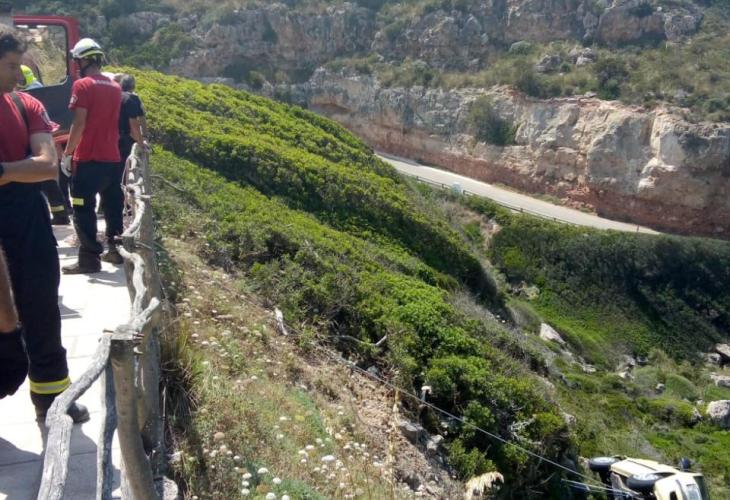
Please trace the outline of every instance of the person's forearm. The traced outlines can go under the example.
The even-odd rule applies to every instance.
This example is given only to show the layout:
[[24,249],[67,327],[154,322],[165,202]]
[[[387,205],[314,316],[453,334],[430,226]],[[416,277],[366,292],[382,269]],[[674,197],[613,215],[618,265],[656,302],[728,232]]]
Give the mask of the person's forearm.
[[58,172],[56,155],[54,150],[53,154],[45,154],[41,156],[33,157],[19,161],[13,162],[2,163],[4,172],[0,179],[5,183],[11,182],[28,183],[33,183],[57,179]]
[[12,332],[16,329],[18,322],[18,317],[13,298],[12,290],[10,282],[9,275],[5,261],[4,253],[0,249],[0,333],[8,333]]
[[69,138],[64,151],[64,155],[72,155],[75,151],[77,147],[80,142],[85,128],[85,124],[74,123],[71,127],[69,135]]
[[141,116],[140,115],[139,120],[142,136],[145,138],[149,138],[149,134],[147,124],[146,118],[145,116]]
[[135,142],[142,145],[144,141],[144,137],[142,132],[141,125],[139,119],[129,119],[130,127],[130,135]]

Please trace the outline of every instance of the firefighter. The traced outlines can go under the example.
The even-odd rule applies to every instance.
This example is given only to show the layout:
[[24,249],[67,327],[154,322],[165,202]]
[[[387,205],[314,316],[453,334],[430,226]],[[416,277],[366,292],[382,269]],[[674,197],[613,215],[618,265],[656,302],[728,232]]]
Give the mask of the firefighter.
[[118,238],[123,232],[123,194],[121,185],[124,167],[118,147],[119,135],[118,125],[122,94],[120,86],[100,72],[105,58],[101,47],[93,39],[85,38],[78,42],[72,50],[71,55],[80,68],[81,78],[74,82],[69,108],[75,113],[61,165],[64,172],[71,175],[71,191],[74,224],[80,243],[78,262],[62,269],[65,274],[83,274],[100,272],[103,247],[96,239],[97,225],[95,210],[97,193],[105,200],[103,208],[106,225],[106,237],[109,249],[102,259],[114,263],[121,263],[121,258],[116,248]]
[[[6,325],[0,325],[4,345],[0,349],[0,396],[14,393],[25,378],[23,366],[29,366],[28,371],[32,401],[39,419],[43,420],[53,400],[70,385],[66,355],[61,340],[61,321],[58,303],[59,261],[49,215],[40,187],[42,181],[54,179],[57,173],[57,155],[51,134],[56,126],[49,118],[42,104],[30,95],[12,92],[17,83],[25,43],[12,29],[0,26],[0,121],[3,125],[0,129],[0,240],[6,256],[15,304],[20,322],[11,333]],[[88,411],[82,405],[74,404],[69,412],[75,423],[89,420]],[[27,349],[27,359],[22,349]]]
[[[68,203],[68,184],[65,176],[57,176],[59,179],[43,181],[41,188],[49,204],[52,216],[52,225],[66,225],[70,224],[69,214],[71,209]],[[28,66],[23,64],[18,82],[17,89],[25,91],[43,88],[43,84],[35,75],[32,69]]]
[[18,81],[18,88],[21,90],[32,90],[38,88],[42,88],[43,84],[36,78],[31,68],[25,65],[21,65],[21,77]]

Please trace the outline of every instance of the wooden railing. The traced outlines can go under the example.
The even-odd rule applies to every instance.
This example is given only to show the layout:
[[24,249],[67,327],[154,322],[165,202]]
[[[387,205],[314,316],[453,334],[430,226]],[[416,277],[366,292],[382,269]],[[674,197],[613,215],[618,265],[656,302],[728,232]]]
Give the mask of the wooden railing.
[[73,423],[67,410],[97,379],[101,379],[102,399],[102,420],[97,453],[97,500],[111,499],[113,487],[112,439],[117,430],[122,460],[122,498],[133,500],[150,500],[162,498],[174,498],[178,495],[174,483],[164,479],[164,444],[159,392],[160,363],[159,329],[162,319],[161,284],[154,251],[154,231],[150,200],[150,177],[147,151],[135,145],[127,163],[127,205],[131,207],[133,218],[123,235],[121,248],[132,305],[129,322],[103,334],[91,364],[84,374],[56,399],[47,415],[48,434],[42,479],[38,500],[62,500],[67,481],[71,434]]

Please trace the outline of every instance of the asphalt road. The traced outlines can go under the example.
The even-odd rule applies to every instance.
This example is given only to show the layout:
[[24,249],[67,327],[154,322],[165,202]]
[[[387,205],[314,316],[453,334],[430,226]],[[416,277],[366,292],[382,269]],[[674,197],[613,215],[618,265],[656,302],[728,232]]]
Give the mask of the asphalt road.
[[651,229],[633,224],[615,221],[567,207],[554,204],[453,173],[435,168],[422,165],[409,160],[379,153],[379,157],[392,165],[402,174],[414,177],[428,183],[453,187],[457,184],[460,189],[472,194],[488,198],[508,208],[556,221],[607,230],[615,230],[627,232],[639,232],[649,234],[660,234]]

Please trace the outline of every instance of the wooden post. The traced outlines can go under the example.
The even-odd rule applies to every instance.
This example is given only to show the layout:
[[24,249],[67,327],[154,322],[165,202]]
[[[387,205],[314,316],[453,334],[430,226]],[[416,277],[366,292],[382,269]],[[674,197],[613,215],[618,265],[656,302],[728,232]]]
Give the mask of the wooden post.
[[135,332],[125,327],[120,327],[112,338],[110,355],[114,378],[114,386],[117,398],[118,432],[119,440],[123,461],[123,473],[130,490],[132,500],[158,500],[149,461],[144,449],[139,429],[136,397],[134,352],[135,344]]
[[114,471],[112,459],[112,445],[113,437],[117,424],[117,418],[114,385],[112,366],[108,362],[101,376],[101,383],[102,391],[101,398],[103,419],[99,435],[99,441],[100,445],[97,449],[97,481],[96,500],[112,500],[112,491]]

